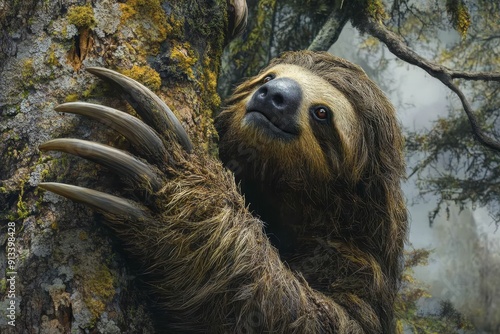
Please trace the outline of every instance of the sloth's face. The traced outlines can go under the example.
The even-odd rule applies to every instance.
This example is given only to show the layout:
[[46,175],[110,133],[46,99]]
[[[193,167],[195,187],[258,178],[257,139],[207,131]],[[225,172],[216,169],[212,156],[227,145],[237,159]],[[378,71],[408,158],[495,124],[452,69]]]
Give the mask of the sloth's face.
[[319,127],[338,131],[340,136],[347,137],[355,131],[353,127],[356,123],[356,116],[351,105],[342,93],[325,80],[315,75],[307,70],[295,65],[277,65],[254,79],[251,83],[252,87],[246,98],[242,100],[246,107],[241,112],[241,128],[250,132],[254,131],[263,136],[268,136],[271,140],[286,141],[299,140],[300,136],[306,135],[312,128]]
[[275,159],[281,168],[297,169],[301,168],[314,175],[331,178],[333,170],[339,168],[338,164],[345,159],[345,152],[352,152],[361,131],[357,116],[351,104],[341,92],[325,80],[300,66],[279,64],[246,82],[236,90],[233,100],[234,104],[221,114],[222,118],[229,118],[229,125],[221,135],[221,149],[225,151],[225,132],[229,132],[230,140],[240,139],[237,148],[229,149],[231,156],[224,154],[220,157],[225,161],[233,159],[240,161],[237,154],[254,150],[259,162],[271,164]]

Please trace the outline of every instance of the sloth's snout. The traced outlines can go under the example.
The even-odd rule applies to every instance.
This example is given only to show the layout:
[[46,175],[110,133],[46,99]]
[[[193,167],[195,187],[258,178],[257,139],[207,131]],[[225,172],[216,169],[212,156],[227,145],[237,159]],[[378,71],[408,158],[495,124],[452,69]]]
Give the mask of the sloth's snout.
[[298,112],[302,98],[302,91],[299,84],[295,80],[288,78],[279,78],[270,81],[261,86],[253,95],[247,106],[247,111],[257,111],[263,113],[270,118],[285,116],[293,116]]
[[252,122],[260,128],[269,130],[274,135],[280,137],[284,134],[288,136],[291,135],[298,135],[300,132],[298,117],[299,110],[302,100],[302,91],[300,85],[295,80],[288,78],[278,78],[267,82],[260,87],[251,97],[246,106],[246,112],[247,114],[246,121]]

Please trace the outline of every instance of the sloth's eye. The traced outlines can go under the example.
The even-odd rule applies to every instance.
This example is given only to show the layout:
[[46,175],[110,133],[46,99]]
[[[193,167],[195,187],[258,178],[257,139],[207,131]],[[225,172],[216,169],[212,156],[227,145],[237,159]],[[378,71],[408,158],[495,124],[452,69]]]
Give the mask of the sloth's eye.
[[262,81],[264,84],[272,80],[273,78],[274,80],[274,75],[267,75],[267,77],[266,75]]
[[312,111],[315,118],[320,121],[324,121],[328,119],[328,116],[330,112],[328,108],[323,106],[318,106],[320,107],[315,107]]

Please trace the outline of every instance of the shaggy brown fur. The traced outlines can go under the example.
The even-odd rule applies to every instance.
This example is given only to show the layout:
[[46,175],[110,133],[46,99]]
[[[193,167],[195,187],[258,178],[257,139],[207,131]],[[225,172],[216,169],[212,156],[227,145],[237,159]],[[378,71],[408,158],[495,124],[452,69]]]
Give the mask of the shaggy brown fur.
[[[57,192],[100,209],[136,259],[145,264],[145,279],[150,283],[170,328],[181,332],[220,333],[393,333],[395,329],[393,305],[401,269],[401,258],[407,224],[405,207],[400,188],[400,180],[404,174],[403,141],[393,108],[384,95],[359,67],[328,54],[302,51],[287,53],[275,60],[257,76],[246,81],[237,88],[227,107],[216,120],[220,135],[220,156],[226,166],[234,170],[234,175],[223,168],[220,162],[203,152],[185,153],[180,146],[165,142],[170,155],[163,164],[149,160],[157,167],[151,167],[163,186],[157,191],[151,186],[145,187],[150,199],[145,207],[134,206],[126,215],[64,191]],[[245,120],[247,102],[266,81],[289,77],[302,88],[302,99],[293,120],[298,132],[291,138],[276,138]],[[317,106],[324,106],[331,114],[325,122],[318,122],[310,113]],[[245,195],[246,204],[234,180],[235,175]]]
[[[229,102],[229,107],[219,116],[218,127],[221,136],[220,145],[221,159],[233,168],[249,203],[273,232],[294,231],[296,241],[292,240],[292,251],[281,256],[292,269],[301,273],[312,287],[319,290],[338,304],[367,333],[393,333],[393,306],[401,268],[401,257],[407,225],[406,211],[400,187],[400,180],[404,175],[403,139],[391,104],[379,89],[358,66],[326,53],[290,52],[275,60],[257,76],[238,87]],[[307,118],[301,123],[304,128],[299,138],[292,142],[278,142],[268,139],[253,128],[248,129],[240,125],[248,98],[269,74],[279,77],[295,77],[303,87],[308,86],[309,101],[301,106],[300,114]],[[329,105],[334,118],[327,127],[308,121],[308,107],[315,105]],[[325,98],[328,93],[334,95],[332,103]],[[334,90],[341,93],[324,92]]]

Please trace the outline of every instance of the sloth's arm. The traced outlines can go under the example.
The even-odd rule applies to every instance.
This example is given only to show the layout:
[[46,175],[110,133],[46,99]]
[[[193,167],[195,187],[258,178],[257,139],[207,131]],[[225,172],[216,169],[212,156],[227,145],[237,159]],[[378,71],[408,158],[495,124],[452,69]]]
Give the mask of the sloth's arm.
[[193,149],[187,135],[171,111],[157,96],[135,81],[109,70],[94,68],[91,72],[122,87],[143,121],[115,109],[87,103],[70,103],[59,106],[56,110],[89,116],[103,122],[122,134],[132,145],[140,158],[106,145],[75,139],[55,139],[41,145],[40,150],[55,150],[74,154],[106,166],[120,174],[139,202],[129,200],[93,190],[60,183],[41,183],[40,187],[92,207],[104,215],[109,226],[113,229],[132,255],[143,267],[145,280],[152,285],[159,306],[165,310],[165,319],[180,330],[207,332],[277,332],[282,333],[361,332],[358,325],[349,317],[346,311],[332,300],[311,289],[304,280],[292,273],[282,262],[263,231],[263,223],[249,213],[230,173],[223,168],[219,161]]

